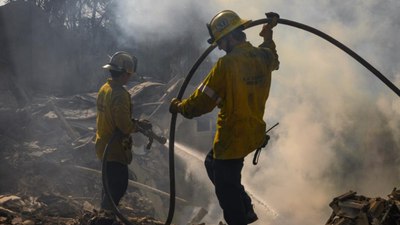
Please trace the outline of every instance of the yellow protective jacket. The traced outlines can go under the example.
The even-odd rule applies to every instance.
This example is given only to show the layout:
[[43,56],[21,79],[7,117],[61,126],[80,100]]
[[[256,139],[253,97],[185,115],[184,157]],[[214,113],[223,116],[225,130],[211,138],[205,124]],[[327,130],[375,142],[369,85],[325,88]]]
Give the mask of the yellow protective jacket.
[[263,119],[265,108],[265,104],[269,94],[271,82],[271,71],[279,69],[279,62],[275,44],[272,40],[262,44],[258,48],[253,46],[248,42],[242,43],[234,47],[232,51],[219,59],[197,90],[187,99],[182,101],[179,107],[183,116],[189,118],[196,117],[211,111],[217,106],[220,108],[217,120],[217,128],[213,145],[213,154],[215,159],[236,159],[244,157],[254,150],[261,146],[265,138],[266,124]]
[[106,147],[117,127],[125,135],[119,135],[110,146],[111,149],[107,157],[107,161],[115,161],[126,165],[130,163],[132,159],[132,154],[130,150],[124,150],[122,143],[123,139],[129,137],[129,134],[135,130],[135,125],[131,118],[131,98],[129,93],[123,86],[123,85],[111,79],[109,79],[99,90],[97,98],[97,114],[96,123],[97,127],[95,144],[96,154],[99,159],[102,159]]

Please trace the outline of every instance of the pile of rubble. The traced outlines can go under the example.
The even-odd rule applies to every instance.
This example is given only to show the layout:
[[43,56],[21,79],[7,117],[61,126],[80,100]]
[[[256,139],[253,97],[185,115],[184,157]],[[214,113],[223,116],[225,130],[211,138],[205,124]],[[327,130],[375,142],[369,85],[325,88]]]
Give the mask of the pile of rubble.
[[400,190],[394,189],[391,194],[388,195],[388,199],[383,199],[379,197],[375,198],[370,198],[360,195],[353,191],[350,191],[333,199],[333,201],[329,204],[333,211],[326,224],[327,225],[400,225]]
[[[19,179],[15,183],[13,188],[6,191],[9,193],[14,192],[14,194],[6,194],[0,195],[0,224],[38,224],[87,225],[113,224],[111,223],[106,223],[108,217],[102,212],[97,211],[94,205],[99,201],[101,190],[101,186],[100,179],[95,176],[90,176],[75,169],[67,165],[58,165],[51,162],[34,162],[27,165],[22,165],[21,169],[14,168],[13,176]],[[142,225],[157,224],[164,224],[153,219],[154,209],[151,202],[141,195],[139,191],[131,188],[121,203],[120,210],[124,215],[128,215],[130,220]],[[8,182],[9,177],[1,181]],[[25,173],[20,172],[25,169]]]
[[[32,225],[36,224],[51,225],[57,224],[66,225],[89,225],[112,224],[116,225],[121,223],[114,220],[113,216],[102,211],[98,211],[87,201],[81,201],[70,196],[66,197],[52,194],[45,193],[39,197],[10,195],[0,195],[0,224],[15,224]],[[163,224],[163,223],[145,215],[136,214],[133,209],[132,209],[124,205],[121,207],[123,211],[129,215],[135,215],[128,218],[133,224],[144,225],[151,225]]]

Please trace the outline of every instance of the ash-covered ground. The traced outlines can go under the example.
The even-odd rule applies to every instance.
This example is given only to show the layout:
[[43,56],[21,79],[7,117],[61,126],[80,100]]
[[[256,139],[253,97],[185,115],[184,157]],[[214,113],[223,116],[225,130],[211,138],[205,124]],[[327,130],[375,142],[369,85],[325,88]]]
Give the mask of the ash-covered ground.
[[[94,150],[95,120],[95,105],[96,93],[90,93],[65,97],[43,96],[32,96],[32,101],[24,107],[18,107],[12,95],[4,90],[0,112],[0,142],[1,146],[0,157],[2,161],[0,165],[0,224],[92,224],[113,224],[108,215],[98,210],[102,191],[101,174],[101,162],[96,158]],[[130,166],[130,181],[128,190],[121,203],[119,209],[124,216],[134,224],[164,224],[169,203],[168,148],[156,142],[152,144],[151,150],[142,151],[149,140],[137,133],[134,138],[134,160]],[[188,199],[188,193],[178,191],[175,221],[186,221],[186,224],[198,224],[204,216],[205,210],[198,206],[194,206]],[[157,93],[155,87],[159,86],[159,93],[165,93],[160,84],[142,82],[130,89],[134,105],[141,105],[136,98],[143,99],[143,89],[150,86],[153,94]],[[161,135],[165,135],[165,131],[157,126],[157,110],[165,110],[163,105],[158,105],[148,110],[153,112],[154,131]],[[146,112],[143,107],[139,112]]]

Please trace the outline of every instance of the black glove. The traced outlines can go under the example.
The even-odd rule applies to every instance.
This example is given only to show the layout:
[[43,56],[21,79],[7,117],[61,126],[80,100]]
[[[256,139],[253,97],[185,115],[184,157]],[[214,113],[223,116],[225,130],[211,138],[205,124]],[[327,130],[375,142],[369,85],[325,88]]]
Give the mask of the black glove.
[[272,39],[272,28],[276,26],[279,18],[279,14],[273,12],[269,12],[265,14],[267,18],[271,19],[272,20],[268,23],[263,25],[263,27],[260,33],[258,34],[262,37],[264,37],[264,41],[268,41],[268,40]]
[[265,14],[267,18],[272,19],[270,23],[268,23],[268,24],[271,29],[277,25],[277,21],[280,17],[279,14],[278,14],[274,12],[269,12]]
[[181,100],[177,99],[178,98],[173,98],[171,101],[169,109],[169,112],[173,114],[176,113],[181,113],[181,110],[180,106]]
[[151,130],[152,128],[152,123],[151,125],[150,121],[143,119],[139,120],[136,120],[136,122],[137,126],[144,130]]
[[279,20],[280,17],[278,13],[272,12],[267,12],[269,13],[265,13],[265,14],[267,18],[272,18],[277,17]]

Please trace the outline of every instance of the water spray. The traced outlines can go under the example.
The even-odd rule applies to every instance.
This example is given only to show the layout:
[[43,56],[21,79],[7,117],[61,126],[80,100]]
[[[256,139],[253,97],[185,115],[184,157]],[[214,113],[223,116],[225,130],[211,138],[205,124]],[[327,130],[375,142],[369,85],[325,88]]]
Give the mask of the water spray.
[[[369,63],[356,53],[340,42],[328,35],[312,27],[300,23],[285,19],[280,19],[276,22],[283,24],[307,31],[316,35],[326,40],[342,50],[348,54],[357,61],[370,71],[388,87],[400,97],[400,89],[396,86],[380,72]],[[170,127],[169,146],[169,161],[170,195],[170,202],[168,216],[166,220],[165,225],[170,225],[172,221],[174,215],[175,207],[175,198],[176,194],[175,185],[175,170],[174,153],[175,131],[176,125],[177,113],[173,113],[171,119]],[[195,72],[204,60],[217,46],[215,43],[210,45],[197,60],[190,70],[183,83],[181,87],[177,96],[177,99],[181,100],[186,89]],[[262,19],[256,20],[249,23],[249,24],[245,29],[255,26],[271,22],[273,20],[270,18],[264,18]]]

